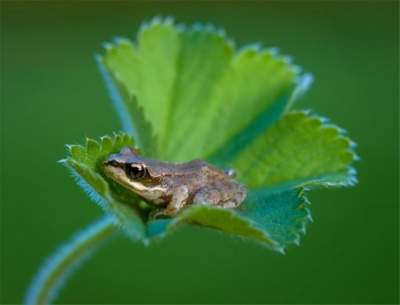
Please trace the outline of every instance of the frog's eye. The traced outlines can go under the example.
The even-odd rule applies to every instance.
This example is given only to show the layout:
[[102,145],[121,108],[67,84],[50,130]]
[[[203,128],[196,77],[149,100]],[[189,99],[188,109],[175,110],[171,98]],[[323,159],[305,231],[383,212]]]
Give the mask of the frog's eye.
[[126,173],[129,178],[133,180],[144,178],[146,174],[146,168],[142,165],[133,163],[131,164],[127,164],[126,169]]
[[110,160],[112,161],[108,161],[106,164],[111,166],[114,167],[119,167],[120,165],[120,163],[119,162],[115,160]]

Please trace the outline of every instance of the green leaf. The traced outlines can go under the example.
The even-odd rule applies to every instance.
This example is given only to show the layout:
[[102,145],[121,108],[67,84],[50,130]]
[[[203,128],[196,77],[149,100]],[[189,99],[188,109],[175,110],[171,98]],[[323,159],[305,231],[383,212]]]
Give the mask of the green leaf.
[[112,137],[106,136],[102,137],[100,142],[88,138],[85,146],[75,145],[67,145],[70,155],[61,161],[71,172],[76,179],[77,182],[91,198],[103,208],[105,212],[113,216],[117,225],[120,225],[130,238],[144,240],[145,236],[145,227],[139,207],[138,202],[140,201],[135,194],[112,183],[106,180],[102,173],[100,165],[103,160],[111,154],[117,152],[124,146],[133,146],[133,139],[124,133],[116,134]]
[[248,199],[240,206],[238,212],[240,216],[250,219],[258,229],[268,233],[269,236],[283,249],[292,244],[299,245],[301,235],[304,235],[306,231],[306,225],[312,220],[311,213],[308,207],[309,202],[305,196],[304,189],[298,189],[288,190],[277,193],[273,193],[252,191],[249,195]]
[[253,45],[236,50],[233,42],[221,31],[211,26],[197,25],[189,27],[174,24],[171,18],[162,19],[156,18],[141,27],[136,43],[124,38],[105,45],[105,54],[96,58],[125,131],[133,136],[145,155],[163,160],[182,162],[196,158],[205,159],[220,167],[233,167],[237,173],[237,180],[247,186],[249,195],[239,208],[233,210],[214,207],[206,204],[190,206],[171,219],[149,219],[149,207],[132,192],[105,178],[99,165],[106,156],[133,142],[126,134],[103,138],[101,143],[88,139],[86,146],[69,145],[70,155],[64,162],[88,189],[130,234],[141,240],[160,238],[183,224],[201,225],[253,240],[281,252],[290,244],[297,244],[311,216],[303,189],[312,186],[343,186],[355,183],[355,171],[350,167],[357,157],[353,150],[353,144],[340,129],[316,116],[303,112],[291,112],[290,107],[304,94],[313,80],[310,74],[302,74],[300,68],[292,64],[290,58],[279,55],[275,50]]
[[291,190],[279,193],[269,194],[252,192],[244,203],[237,210],[231,209],[224,209],[207,205],[195,205],[188,208],[173,219],[163,219],[150,221],[148,225],[147,234],[149,238],[158,238],[163,237],[167,234],[172,232],[183,224],[190,224],[199,225],[215,229],[231,234],[255,241],[276,251],[283,253],[286,247],[291,244],[299,244],[301,235],[305,233],[306,224],[311,220],[311,213],[308,207],[308,201],[304,195],[304,191],[300,189],[296,190]]
[[[144,116],[143,120],[151,122],[153,127],[154,133],[158,140],[161,141],[166,133],[167,119],[169,115],[169,105],[173,92],[176,75],[177,72],[175,68],[178,60],[179,44],[178,32],[170,20],[167,20],[161,24],[157,22],[152,23],[151,26],[143,26],[139,37],[140,47],[137,47],[127,39],[120,39],[115,42],[115,45],[110,44],[106,44],[106,53],[104,57],[98,56],[98,60],[109,87],[118,88],[119,91],[113,90],[115,96],[136,96],[138,105],[144,112]],[[136,114],[130,112],[132,109],[126,104],[130,103],[125,99],[122,103],[118,103],[122,114],[126,131],[129,132],[133,129],[126,127],[134,126],[133,120]],[[136,134],[132,133],[136,136],[140,136],[140,129]],[[130,117],[125,114],[126,110],[130,113]],[[158,152],[160,147],[157,147]]]
[[278,56],[275,51],[262,49],[257,46],[249,46],[235,53],[233,43],[225,37],[224,33],[210,26],[195,25],[191,27],[175,26],[169,18],[164,20],[155,19],[149,24],[143,26],[136,44],[125,39],[112,44],[107,44],[106,52],[99,60],[104,70],[113,77],[108,79],[121,91],[135,95],[138,103],[144,112],[145,119],[152,122],[158,142],[157,157],[173,161],[186,161],[195,157],[211,158],[226,153],[227,146],[229,155],[238,153],[244,144],[251,142],[256,136],[277,120],[294,98],[294,90],[297,85],[304,87],[304,80],[301,76],[298,67],[294,66],[284,57]]
[[122,128],[136,139],[136,143],[143,153],[147,155],[157,155],[157,147],[156,146],[157,140],[154,134],[152,125],[150,123],[145,117],[142,107],[138,103],[135,95],[129,93],[125,87],[121,86],[117,87],[118,80],[109,73],[104,67],[101,56],[97,56],[97,62],[108,89],[109,95],[120,118],[122,124]]
[[291,190],[279,193],[272,193],[251,191],[243,204],[237,209],[225,209],[208,205],[192,205],[172,219],[161,219],[153,220],[148,218],[148,207],[140,205],[140,200],[135,194],[105,178],[100,165],[103,160],[111,154],[117,152],[124,146],[133,146],[133,139],[125,134],[118,134],[113,137],[106,136],[101,138],[100,142],[88,138],[85,146],[75,145],[67,146],[71,155],[62,161],[73,173],[79,183],[95,202],[99,203],[106,212],[114,216],[118,224],[132,237],[146,242],[150,239],[163,237],[183,224],[192,224],[212,228],[226,233],[256,241],[272,249],[283,253],[285,248],[290,244],[299,242],[300,234],[305,231],[305,225],[311,216],[307,206],[307,202],[301,190]]
[[161,237],[165,237],[166,234],[171,232],[183,224],[192,224],[219,230],[223,232],[251,239],[259,242],[268,247],[281,252],[282,250],[277,243],[269,236],[268,232],[258,228],[249,218],[242,217],[236,212],[234,210],[215,207],[208,205],[194,205],[186,209],[174,218],[169,220],[162,219],[149,222],[147,233],[150,238]]
[[356,183],[355,172],[350,165],[358,158],[352,149],[354,145],[350,139],[343,135],[343,131],[320,117],[297,111],[288,113],[276,124],[244,149],[232,162],[232,166],[236,169],[239,180],[252,189],[266,189],[270,192],[283,190],[301,186],[340,186],[351,185]]

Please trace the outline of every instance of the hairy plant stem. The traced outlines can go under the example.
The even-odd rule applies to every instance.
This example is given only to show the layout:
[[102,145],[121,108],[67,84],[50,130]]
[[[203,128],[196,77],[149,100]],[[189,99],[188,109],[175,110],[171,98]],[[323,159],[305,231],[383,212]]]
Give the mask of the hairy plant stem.
[[88,257],[96,248],[96,247],[115,233],[117,229],[111,217],[105,217],[88,226],[77,234],[68,242],[57,249],[44,263],[37,274],[32,281],[26,295],[25,304],[50,304],[56,298],[59,291],[62,287],[68,277],[72,273],[82,260]]

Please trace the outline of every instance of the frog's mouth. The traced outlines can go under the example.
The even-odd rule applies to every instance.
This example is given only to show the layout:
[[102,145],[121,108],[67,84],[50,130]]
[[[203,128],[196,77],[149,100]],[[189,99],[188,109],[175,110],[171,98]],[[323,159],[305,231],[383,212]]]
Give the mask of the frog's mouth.
[[126,175],[125,170],[121,167],[111,165],[109,162],[103,162],[103,170],[106,176],[112,180],[128,188],[130,188],[129,182],[129,178]]

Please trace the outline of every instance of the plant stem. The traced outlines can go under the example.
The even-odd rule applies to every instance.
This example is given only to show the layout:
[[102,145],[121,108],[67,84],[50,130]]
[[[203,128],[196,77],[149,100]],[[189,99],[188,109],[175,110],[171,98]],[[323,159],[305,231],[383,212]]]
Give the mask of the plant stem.
[[50,304],[56,298],[59,291],[65,283],[67,278],[76,268],[83,259],[88,258],[90,254],[94,252],[95,248],[103,241],[110,237],[117,229],[111,217],[105,217],[90,225],[86,228],[79,232],[67,243],[58,248],[53,255],[46,260],[33,280],[27,292],[25,300],[25,304]]

